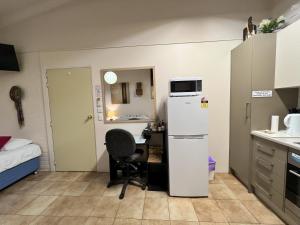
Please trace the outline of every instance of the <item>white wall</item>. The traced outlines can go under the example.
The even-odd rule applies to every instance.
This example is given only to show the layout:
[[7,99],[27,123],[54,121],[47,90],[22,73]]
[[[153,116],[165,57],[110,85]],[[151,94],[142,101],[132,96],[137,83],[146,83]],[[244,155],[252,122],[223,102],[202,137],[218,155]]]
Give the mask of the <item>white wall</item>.
[[[160,117],[164,117],[164,104],[167,94],[167,82],[173,76],[185,76],[198,75],[204,77],[204,91],[209,95],[209,128],[210,138],[209,143],[210,151],[217,161],[217,171],[228,172],[229,136],[229,100],[230,66],[230,50],[239,44],[242,37],[242,30],[246,23],[247,19],[251,14],[256,22],[271,15],[270,9],[272,0],[223,0],[163,0],[128,0],[124,1],[118,0],[78,0],[39,16],[33,17],[0,30],[0,42],[15,44],[22,60],[23,72],[0,76],[0,103],[5,105],[9,102],[5,96],[9,87],[13,83],[18,83],[26,89],[28,101],[33,103],[24,105],[27,124],[23,130],[19,130],[16,125],[14,119],[6,120],[15,112],[13,108],[1,109],[0,124],[0,131],[14,135],[22,135],[30,137],[42,145],[44,153],[43,160],[47,161],[49,157],[53,159],[51,132],[49,125],[49,109],[44,75],[47,68],[61,68],[81,66],[91,66],[93,75],[93,85],[100,84],[100,70],[108,68],[141,67],[154,66],[156,74],[156,88],[157,102],[156,107]],[[105,132],[112,127],[122,127],[129,130],[135,134],[139,134],[146,124],[106,125],[96,119],[95,124],[97,145],[98,169],[107,170],[107,156],[103,145]],[[45,163],[43,169],[49,169]],[[91,49],[80,51],[78,49]]]
[[[160,118],[165,118],[165,101],[168,95],[168,82],[170,78],[181,76],[201,76],[204,80],[203,89],[209,100],[209,147],[211,155],[217,159],[217,171],[228,171],[229,141],[229,100],[230,78],[230,50],[239,44],[241,41],[225,41],[227,42],[206,43],[177,45],[129,47],[128,48],[106,49],[57,52],[47,52],[41,53],[41,66],[43,71],[49,68],[57,68],[80,67],[90,66],[92,69],[93,85],[100,85],[100,71],[107,68],[144,67],[150,67],[155,66],[156,82],[155,80],[157,103],[157,108]],[[100,171],[107,169],[107,156],[105,151],[104,140],[104,136],[106,131],[113,127],[126,128],[134,134],[140,134],[146,124],[106,124],[95,119],[97,153]],[[49,115],[49,108],[45,110]]]
[[[118,78],[118,83],[124,82],[129,84],[129,104],[111,104],[111,92],[110,85],[105,83],[104,85],[105,89],[105,94],[106,112],[111,111],[115,111],[117,116],[136,115],[145,115],[152,119],[155,119],[153,100],[151,98],[151,69],[131,69],[129,70],[116,71]],[[136,96],[136,82],[142,82],[143,96]]]
[[[42,88],[42,82],[39,59],[39,53],[21,54],[22,71],[18,73],[0,71],[0,135],[12,135],[18,138],[27,138],[32,140],[36,143],[40,145],[43,151],[43,156],[41,162],[42,168],[49,168],[48,147],[46,131],[44,110]],[[18,124],[17,115],[14,103],[10,98],[9,95],[10,88],[15,85],[20,86],[24,91],[24,98],[22,102],[23,110],[25,121],[25,126],[20,129]]]

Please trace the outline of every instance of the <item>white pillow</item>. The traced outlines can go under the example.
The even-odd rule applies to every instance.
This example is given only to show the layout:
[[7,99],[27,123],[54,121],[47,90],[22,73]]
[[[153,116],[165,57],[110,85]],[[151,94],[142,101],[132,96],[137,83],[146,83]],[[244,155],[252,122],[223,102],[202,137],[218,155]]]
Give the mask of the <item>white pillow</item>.
[[32,140],[24,139],[11,138],[8,143],[7,143],[3,146],[3,150],[11,150],[15,149],[28,145],[32,143]]

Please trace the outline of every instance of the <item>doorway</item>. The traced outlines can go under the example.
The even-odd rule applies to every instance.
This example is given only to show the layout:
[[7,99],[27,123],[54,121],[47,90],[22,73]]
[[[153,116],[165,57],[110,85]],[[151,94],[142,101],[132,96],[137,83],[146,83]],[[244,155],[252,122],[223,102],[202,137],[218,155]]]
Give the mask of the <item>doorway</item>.
[[47,79],[49,98],[53,143],[53,147],[56,171],[96,171],[96,153],[95,140],[94,117],[93,106],[91,68],[71,68],[69,69],[51,69],[47,70]]

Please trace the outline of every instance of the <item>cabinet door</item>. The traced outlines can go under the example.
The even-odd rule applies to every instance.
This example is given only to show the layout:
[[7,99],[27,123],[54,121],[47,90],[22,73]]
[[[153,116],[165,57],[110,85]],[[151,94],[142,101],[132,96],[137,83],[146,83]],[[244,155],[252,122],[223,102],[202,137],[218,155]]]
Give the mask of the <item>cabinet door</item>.
[[275,88],[296,87],[300,87],[300,75],[299,73],[300,69],[300,65],[299,61],[300,57],[300,20],[299,20],[282,30],[277,33],[276,63]]
[[260,98],[252,98],[251,125],[251,130],[259,130],[270,129],[270,121],[272,115],[279,115],[281,119],[281,129],[284,128],[282,121],[284,117],[288,112],[288,108],[292,108],[297,106],[298,89],[274,90],[275,68],[276,46],[276,34],[262,34],[256,35],[253,39],[253,46],[252,69],[252,91],[273,90],[272,97]]
[[250,95],[251,91],[252,55],[252,39],[249,39],[231,52],[231,88],[230,119],[230,167],[239,178],[245,185],[249,185],[249,173],[250,139],[251,141],[250,132],[250,124],[251,100]]

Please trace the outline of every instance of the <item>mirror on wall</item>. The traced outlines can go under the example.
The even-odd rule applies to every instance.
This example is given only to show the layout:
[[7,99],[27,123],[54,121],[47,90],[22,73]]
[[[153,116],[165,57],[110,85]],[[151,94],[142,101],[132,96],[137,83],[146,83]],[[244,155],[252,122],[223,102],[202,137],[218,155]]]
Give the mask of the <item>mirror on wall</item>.
[[111,101],[112,104],[129,104],[130,102],[129,83],[127,82],[120,82],[122,83],[118,83],[110,85]]
[[154,121],[156,112],[155,107],[155,101],[154,72],[153,68],[126,68],[124,69],[119,69],[101,70],[102,89],[103,99],[103,110],[105,117],[105,123],[132,122],[147,122]]

